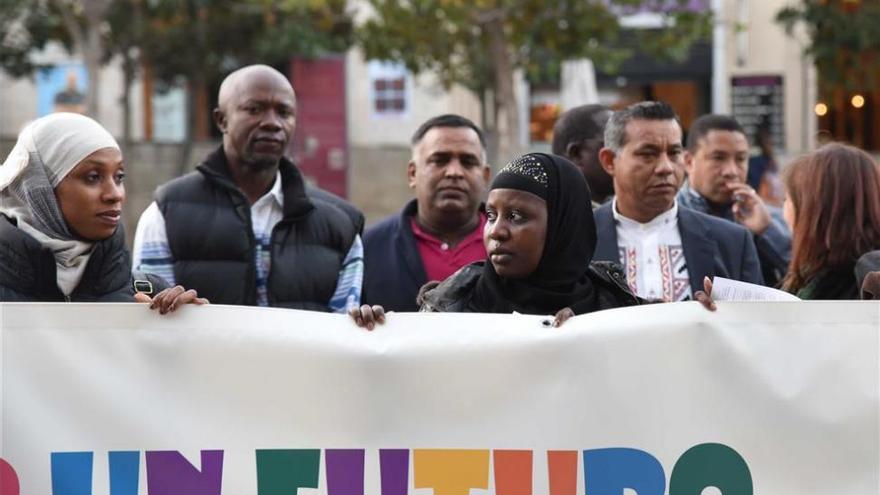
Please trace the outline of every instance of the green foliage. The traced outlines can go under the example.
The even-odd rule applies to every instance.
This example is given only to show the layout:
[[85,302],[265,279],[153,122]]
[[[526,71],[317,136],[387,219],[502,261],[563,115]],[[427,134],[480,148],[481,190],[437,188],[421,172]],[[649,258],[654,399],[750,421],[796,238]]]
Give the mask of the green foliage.
[[557,78],[561,62],[566,59],[591,58],[603,70],[612,71],[632,53],[619,45],[620,36],[637,36],[644,50],[661,57],[683,59],[693,41],[706,38],[712,29],[708,13],[691,11],[686,0],[655,2],[653,10],[663,15],[670,29],[622,31],[617,15],[645,7],[645,0],[561,0],[554,2],[538,0],[368,0],[373,14],[358,30],[358,40],[368,58],[400,61],[414,72],[435,71],[445,85],[461,84],[478,93],[493,87],[495,78],[490,57],[490,43],[486,33],[488,23],[501,19],[512,63],[525,70],[531,81]]
[[32,51],[43,49],[50,40],[57,40],[70,49],[71,41],[65,30],[59,13],[53,4],[44,1],[22,0],[0,0],[0,67],[13,76],[18,77],[31,75],[38,65],[31,60]]
[[836,87],[855,92],[864,92],[874,90],[880,81],[880,2],[852,0],[803,0],[797,4],[783,9],[777,13],[777,22],[783,25],[789,34],[793,34],[796,27],[800,25],[805,26],[809,39],[804,53],[812,58],[821,77],[821,91],[826,95]]
[[679,8],[665,10],[666,22],[666,27],[660,29],[640,30],[633,33],[640,38],[641,46],[645,53],[663,60],[681,61],[687,58],[690,48],[694,43],[710,39],[712,32],[712,16],[707,12],[698,12],[686,8],[686,4],[692,3],[678,0]]
[[[179,78],[197,76],[204,81],[211,81],[220,75],[242,64],[261,62],[270,64],[284,62],[293,56],[317,56],[323,53],[344,51],[353,41],[352,22],[344,0],[114,0],[106,13],[105,46],[104,62],[115,55],[122,54],[149,62],[162,82],[173,82]],[[71,40],[65,29],[55,2],[48,0],[0,0],[0,68],[16,76],[30,75],[36,66],[31,59],[33,52],[41,49],[50,41],[58,41],[70,48]]]
[[241,65],[258,62],[270,64],[284,62],[293,56],[317,56],[323,53],[343,51],[351,44],[352,24],[343,0],[310,1],[306,0],[269,1],[263,0],[150,0],[144,8],[144,34],[138,45],[142,52],[142,57],[154,68],[156,76],[162,81],[173,82],[176,78],[198,76],[207,82]]

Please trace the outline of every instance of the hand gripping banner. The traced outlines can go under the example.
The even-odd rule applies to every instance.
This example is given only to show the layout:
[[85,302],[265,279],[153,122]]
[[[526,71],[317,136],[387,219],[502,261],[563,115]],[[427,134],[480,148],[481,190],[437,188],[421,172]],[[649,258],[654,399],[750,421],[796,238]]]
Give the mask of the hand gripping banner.
[[475,494],[524,495],[877,494],[880,489],[880,401],[880,304],[868,302],[721,303],[714,314],[693,303],[665,304],[607,311],[578,317],[551,329],[540,316],[455,314],[390,314],[387,323],[371,332],[355,327],[347,316],[285,310],[224,306],[188,307],[164,318],[137,304],[0,304],[0,494],[5,495],[462,495]]

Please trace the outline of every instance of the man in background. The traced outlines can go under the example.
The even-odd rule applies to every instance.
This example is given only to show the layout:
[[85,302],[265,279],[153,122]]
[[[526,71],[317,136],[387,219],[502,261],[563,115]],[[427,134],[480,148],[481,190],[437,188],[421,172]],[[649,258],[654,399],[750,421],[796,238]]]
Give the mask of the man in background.
[[599,158],[599,152],[604,145],[604,128],[612,113],[610,109],[601,105],[591,104],[577,107],[568,110],[562,114],[555,124],[553,133],[552,150],[554,154],[568,158],[581,170],[589,186],[594,209],[606,202],[614,195],[613,182],[611,177],[603,168]]
[[412,137],[412,157],[407,166],[408,183],[416,195],[399,213],[388,217],[366,231],[364,239],[365,255],[365,274],[364,303],[372,305],[381,305],[388,311],[417,311],[416,297],[422,285],[431,280],[443,280],[465,265],[485,259],[486,255],[482,237],[486,216],[482,204],[490,174],[486,159],[486,141],[482,130],[468,119],[457,115],[448,114],[435,117],[422,124]]
[[307,185],[299,169],[284,155],[296,125],[296,97],[287,77],[267,65],[251,65],[233,72],[221,84],[214,120],[223,135],[223,143],[193,172],[173,180],[157,189],[156,199],[140,217],[134,243],[134,270],[158,274],[172,283],[195,289],[214,304],[256,305],[325,311],[344,312],[360,304],[363,272],[362,214],[342,199]]
[[682,130],[674,110],[667,103],[650,101],[634,104],[613,114],[605,128],[605,147],[599,152],[603,167],[613,177],[615,198],[595,211],[598,239],[595,260],[619,262],[623,265],[627,282],[635,294],[646,299],[671,302],[692,299],[698,290],[703,290],[703,278],[718,276],[753,283],[763,283],[751,233],[741,226],[680,206],[675,198],[684,178],[684,148],[682,142]]
[[726,115],[704,115],[693,122],[688,135],[685,168],[688,180],[678,195],[679,203],[695,210],[742,225],[753,234],[765,283],[772,286],[781,281],[787,271],[791,253],[791,234],[784,221],[781,208],[767,205],[757,192],[747,181],[749,166],[749,145],[745,132],[734,118]]

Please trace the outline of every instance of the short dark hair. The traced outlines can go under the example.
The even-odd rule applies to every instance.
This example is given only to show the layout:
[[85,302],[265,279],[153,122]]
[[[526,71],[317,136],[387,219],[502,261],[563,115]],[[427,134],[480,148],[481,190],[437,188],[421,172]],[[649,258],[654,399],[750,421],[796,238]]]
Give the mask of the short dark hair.
[[643,101],[629,106],[613,113],[606,125],[604,135],[605,147],[610,149],[617,153],[626,145],[626,125],[633,120],[653,120],[657,121],[668,120],[673,120],[681,126],[680,122],[673,108],[667,103],[660,101]]
[[487,147],[485,135],[481,129],[471,120],[459,115],[453,114],[444,114],[432,118],[423,123],[416,131],[413,135],[410,144],[415,145],[419,143],[428,131],[434,128],[440,127],[457,128],[467,127],[475,131],[478,136],[484,151]]
[[552,144],[552,153],[561,156],[566,156],[567,147],[572,143],[581,143],[588,139],[599,139],[604,141],[604,130],[606,118],[599,122],[595,117],[602,113],[610,113],[610,109],[602,105],[594,104],[588,104],[569,109],[561,115],[554,126]]
[[696,151],[700,141],[707,136],[709,132],[715,130],[737,132],[746,136],[746,133],[736,119],[731,116],[715,114],[708,114],[700,117],[695,120],[688,131],[687,142],[687,149],[692,152]]

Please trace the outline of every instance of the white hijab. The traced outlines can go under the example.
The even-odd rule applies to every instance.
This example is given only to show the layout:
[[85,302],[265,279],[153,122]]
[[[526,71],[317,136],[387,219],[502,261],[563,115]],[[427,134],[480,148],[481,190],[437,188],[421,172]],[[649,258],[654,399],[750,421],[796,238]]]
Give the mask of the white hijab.
[[55,113],[34,121],[22,130],[13,149],[0,167],[0,213],[16,220],[19,228],[36,239],[43,246],[51,250],[55,257],[57,269],[57,285],[66,296],[70,295],[80,282],[92,251],[93,243],[80,240],[71,232],[64,219],[54,193],[55,187],[84,159],[96,151],[107,148],[119,149],[117,142],[101,125],[89,117],[72,113]]

